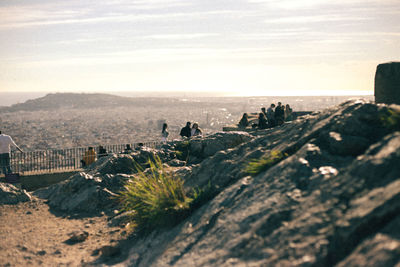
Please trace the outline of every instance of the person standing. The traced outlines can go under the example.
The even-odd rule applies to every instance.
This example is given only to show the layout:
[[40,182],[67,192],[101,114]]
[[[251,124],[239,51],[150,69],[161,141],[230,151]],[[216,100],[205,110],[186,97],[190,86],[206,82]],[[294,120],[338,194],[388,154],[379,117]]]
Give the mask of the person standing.
[[276,108],[275,109],[275,120],[277,125],[282,125],[284,122],[284,107],[283,107],[281,102],[278,102],[278,104]]
[[9,135],[2,134],[1,130],[0,133],[0,165],[2,168],[4,174],[7,174],[12,173],[10,158],[11,149],[11,145],[15,146],[20,152],[23,152],[20,148],[13,140]]
[[274,127],[276,125],[275,118],[275,113],[274,108],[275,110],[275,104],[272,103],[268,109],[267,110],[266,116],[267,118],[269,127]]
[[164,144],[167,140],[169,133],[167,129],[168,127],[167,123],[164,123],[162,129],[161,136],[162,134],[162,141]]

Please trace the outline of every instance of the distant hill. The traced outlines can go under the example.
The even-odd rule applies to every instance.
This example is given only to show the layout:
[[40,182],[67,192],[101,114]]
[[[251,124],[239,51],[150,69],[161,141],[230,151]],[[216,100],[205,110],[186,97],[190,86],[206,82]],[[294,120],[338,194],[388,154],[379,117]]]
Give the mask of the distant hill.
[[46,96],[13,105],[9,107],[0,107],[0,111],[7,112],[22,111],[26,111],[49,110],[63,108],[82,108],[111,107],[128,106],[132,105],[139,106],[157,105],[170,104],[179,100],[170,98],[166,99],[162,98],[148,98],[140,97],[136,98],[128,97],[124,97],[108,94],[103,94],[95,93],[97,94],[75,93],[55,93],[53,94],[47,94]]

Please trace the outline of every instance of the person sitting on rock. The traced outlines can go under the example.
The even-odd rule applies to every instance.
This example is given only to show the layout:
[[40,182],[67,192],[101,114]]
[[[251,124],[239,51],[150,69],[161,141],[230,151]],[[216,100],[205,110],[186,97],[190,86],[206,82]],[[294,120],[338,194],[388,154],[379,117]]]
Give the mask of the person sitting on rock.
[[258,128],[261,129],[266,129],[268,126],[267,120],[264,114],[265,113],[260,112],[262,113],[259,113],[258,122]]
[[82,160],[81,160],[83,167],[87,166],[91,164],[96,161],[96,153],[93,147],[88,147],[88,149],[85,153]]
[[292,115],[293,111],[289,104],[286,104],[286,106],[284,112],[285,117],[285,121],[289,121],[293,120],[293,119]]
[[198,123],[194,123],[192,128],[191,131],[191,136],[202,136],[202,130],[199,128]]
[[238,125],[240,129],[241,128],[246,128],[249,124],[248,118],[248,114],[246,113],[244,113]]
[[101,145],[99,145],[98,150],[98,155],[99,159],[101,157],[107,156],[107,150]]
[[126,146],[123,153],[126,154],[130,154],[132,151],[131,144],[126,144]]
[[191,122],[187,122],[185,127],[182,128],[180,132],[180,136],[182,136],[182,138],[190,138],[191,136]]
[[267,116],[266,109],[267,108],[263,107],[262,106],[261,111],[264,115],[266,118]]

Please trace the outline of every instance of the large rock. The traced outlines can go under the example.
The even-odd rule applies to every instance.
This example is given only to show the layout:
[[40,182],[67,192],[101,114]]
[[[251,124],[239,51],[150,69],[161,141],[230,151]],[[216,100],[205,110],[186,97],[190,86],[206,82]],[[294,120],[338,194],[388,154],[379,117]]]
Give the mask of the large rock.
[[11,184],[5,183],[0,182],[0,204],[16,204],[20,202],[26,202],[31,200],[31,198],[30,194],[25,191],[27,190],[20,189]]
[[378,65],[377,68],[375,78],[375,100],[377,103],[396,104],[400,104],[400,62],[389,62],[391,63],[386,63]]
[[[186,176],[185,184],[188,188],[197,186],[207,191],[211,184],[213,196],[182,223],[168,230],[156,231],[146,236],[138,236],[132,239],[130,251],[124,265],[133,266],[341,266],[393,266],[400,263],[398,224],[400,220],[400,132],[392,124],[386,124],[383,114],[398,114],[389,107],[358,101],[349,102],[268,131],[234,148],[217,152],[194,167],[191,175]],[[258,159],[270,150],[280,150],[285,156],[270,167],[254,176],[250,176],[244,171],[250,159]]]

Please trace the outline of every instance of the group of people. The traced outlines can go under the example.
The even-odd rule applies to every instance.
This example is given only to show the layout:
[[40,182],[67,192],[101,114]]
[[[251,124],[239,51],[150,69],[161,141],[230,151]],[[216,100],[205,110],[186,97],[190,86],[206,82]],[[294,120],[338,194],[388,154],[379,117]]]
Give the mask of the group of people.
[[[188,138],[196,136],[202,136],[203,133],[199,126],[195,121],[192,126],[191,122],[187,122],[186,124],[187,125],[183,127],[180,132],[180,136],[183,138]],[[162,136],[162,142],[166,142],[169,135],[167,122],[166,124],[165,122],[162,127],[161,138]]]
[[[261,111],[258,115],[258,123],[251,125],[254,128],[264,129],[282,125],[285,121],[289,121],[293,119],[293,111],[289,104],[285,106],[279,101],[276,107],[273,102],[267,110],[265,107],[261,107]],[[244,113],[238,125],[241,128],[247,128],[250,124],[248,114]]]
[[[98,148],[98,154],[96,151],[93,146],[89,146],[87,152],[86,150],[82,158],[81,163],[82,167],[88,166],[97,160],[97,158],[100,158],[108,155],[108,153],[106,149],[101,145],[99,145]],[[133,150],[131,144],[126,144],[124,150],[120,153],[125,154],[129,154],[133,152]],[[143,143],[138,143],[138,147],[143,146]]]
[[[11,149],[11,145],[16,147],[19,151],[23,152],[20,148],[13,140],[9,135],[2,134],[0,130],[0,168],[4,174],[12,173],[11,162],[10,157]],[[99,158],[107,155],[107,151],[101,144],[98,148],[98,155],[94,147],[90,146],[84,153],[81,162],[82,167],[88,166],[94,162]],[[180,135],[184,138],[188,138],[196,136],[202,136],[202,131],[199,127],[198,123],[194,123],[191,126],[191,122],[187,122],[185,127],[181,128]],[[169,135],[167,123],[164,123],[162,127],[161,137],[163,142],[166,142]],[[130,144],[127,144],[126,147],[122,153],[127,154],[132,152],[132,148]]]

